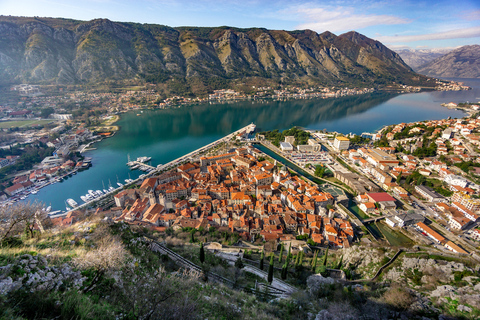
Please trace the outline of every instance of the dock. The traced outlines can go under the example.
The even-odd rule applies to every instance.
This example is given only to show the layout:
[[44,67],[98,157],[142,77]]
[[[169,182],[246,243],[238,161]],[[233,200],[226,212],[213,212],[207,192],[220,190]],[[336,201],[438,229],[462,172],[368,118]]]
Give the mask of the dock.
[[157,169],[156,167],[149,165],[139,161],[133,160],[135,161],[130,161],[129,164],[130,162],[132,166],[137,165],[140,167],[145,167],[151,170],[153,170]]

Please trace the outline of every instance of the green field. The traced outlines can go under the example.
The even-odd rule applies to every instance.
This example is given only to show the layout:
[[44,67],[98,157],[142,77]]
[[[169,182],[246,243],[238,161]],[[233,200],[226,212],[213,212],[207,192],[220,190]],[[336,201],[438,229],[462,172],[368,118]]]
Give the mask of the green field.
[[407,237],[401,233],[392,229],[382,222],[380,222],[376,224],[383,234],[387,239],[388,242],[393,246],[408,246],[412,245],[412,240]]
[[11,121],[6,121],[0,122],[0,129],[11,128],[18,127],[20,128],[25,127],[29,127],[35,125],[42,125],[56,121],[57,120],[13,120]]

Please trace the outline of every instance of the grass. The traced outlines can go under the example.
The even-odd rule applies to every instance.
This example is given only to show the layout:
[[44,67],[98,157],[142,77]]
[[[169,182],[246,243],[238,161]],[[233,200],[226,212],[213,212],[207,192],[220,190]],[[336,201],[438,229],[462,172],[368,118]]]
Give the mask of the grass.
[[377,226],[390,244],[393,246],[410,246],[412,245],[412,241],[407,237],[401,233],[398,232],[390,228],[382,222],[378,222]]
[[0,122],[0,129],[5,129],[17,127],[21,128],[24,127],[29,127],[35,125],[42,125],[56,121],[54,120],[14,120],[12,121],[6,121]]
[[82,256],[85,252],[85,247],[91,244],[80,237],[74,237],[73,235],[74,227],[69,227],[57,233],[46,232],[42,234],[36,234],[34,238],[28,239],[24,239],[16,245],[10,246],[4,246],[0,248],[0,265],[4,265],[9,263],[15,259],[15,258],[24,254],[48,256],[51,264],[59,265],[71,260],[76,257]]

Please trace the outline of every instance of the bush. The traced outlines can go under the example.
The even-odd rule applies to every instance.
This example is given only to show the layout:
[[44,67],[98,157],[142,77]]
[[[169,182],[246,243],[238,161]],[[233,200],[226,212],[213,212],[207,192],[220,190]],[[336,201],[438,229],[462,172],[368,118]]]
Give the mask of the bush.
[[408,309],[414,301],[414,297],[408,289],[398,286],[393,286],[383,295],[383,299],[384,299],[386,303],[397,309],[404,310]]

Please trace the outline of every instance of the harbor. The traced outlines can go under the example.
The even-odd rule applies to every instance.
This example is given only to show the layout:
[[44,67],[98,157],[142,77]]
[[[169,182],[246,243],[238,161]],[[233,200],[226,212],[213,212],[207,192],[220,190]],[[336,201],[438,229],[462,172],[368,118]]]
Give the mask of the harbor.
[[[142,182],[146,178],[162,172],[180,164],[184,161],[188,161],[197,156],[220,144],[229,140],[243,132],[254,132],[256,128],[255,124],[252,123],[217,140],[195,150],[189,153],[171,161],[163,165],[158,165],[157,167],[149,166],[152,170],[145,174],[140,175],[137,179],[130,179],[124,184],[117,182],[118,187],[116,188],[111,186],[103,192],[100,190],[88,190],[89,198],[85,195],[83,200],[88,200],[74,208],[66,207],[66,211],[55,212],[55,217],[67,215],[70,211],[86,209],[98,202],[106,199],[110,196],[112,196],[123,189]],[[143,166],[149,157],[144,157],[143,161],[133,161],[129,160],[126,165],[142,163]]]

